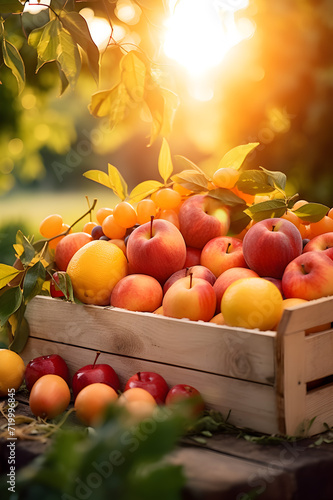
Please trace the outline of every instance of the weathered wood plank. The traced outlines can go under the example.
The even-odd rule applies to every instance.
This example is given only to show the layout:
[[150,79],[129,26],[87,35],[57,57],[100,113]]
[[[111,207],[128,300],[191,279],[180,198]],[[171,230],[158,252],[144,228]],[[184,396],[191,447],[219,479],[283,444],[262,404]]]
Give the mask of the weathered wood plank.
[[333,329],[330,330],[310,335],[305,338],[305,357],[306,361],[305,370],[305,381],[307,382],[316,380],[333,374]]
[[333,408],[332,404],[333,398],[333,384],[332,384],[310,391],[306,396],[305,403],[305,411],[307,419],[311,420],[312,418],[316,418],[315,419],[311,427],[311,433],[316,434],[324,431],[325,429],[323,424],[325,423],[331,426],[333,425]]
[[313,300],[285,310],[280,322],[278,331],[287,335],[310,328],[332,322],[333,320],[333,297],[324,297],[324,298]]
[[[185,383],[196,387],[202,394],[208,406],[216,409],[227,415],[232,408],[230,421],[239,427],[249,427],[261,432],[274,433],[278,432],[275,403],[275,392],[274,387],[203,372],[150,361],[102,352],[99,362],[109,363],[119,375],[122,390],[126,381],[129,377],[138,371],[150,371],[157,372],[165,378],[170,387],[179,383]],[[44,355],[55,353],[61,355],[66,361],[72,374],[84,365],[93,363],[94,353],[88,349],[37,339],[30,338],[25,349],[22,354],[25,363],[37,355]]]
[[172,319],[148,313],[136,313],[116,308],[108,309],[95,306],[83,306],[64,302],[46,297],[37,297],[28,305],[27,316],[33,337],[54,340],[75,345],[83,345],[88,348],[181,366],[242,379],[273,385],[275,376],[274,369],[274,344],[275,332],[263,332],[223,327],[213,324]]

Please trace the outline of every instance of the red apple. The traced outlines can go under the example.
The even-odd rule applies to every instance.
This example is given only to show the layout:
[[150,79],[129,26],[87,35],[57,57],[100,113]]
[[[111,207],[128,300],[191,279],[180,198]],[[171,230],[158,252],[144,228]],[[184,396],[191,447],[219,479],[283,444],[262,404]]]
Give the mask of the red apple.
[[25,381],[28,391],[32,391],[31,390],[34,384],[39,378],[45,375],[50,374],[57,375],[64,379],[69,386],[70,382],[70,376],[68,367],[65,361],[60,355],[56,354],[48,355],[37,357],[32,360],[27,364],[25,372]]
[[214,274],[207,268],[201,265],[197,265],[192,267],[182,269],[172,274],[165,283],[163,287],[163,293],[165,294],[172,284],[178,280],[187,276],[188,276],[191,272],[194,278],[201,278],[206,280],[212,285],[214,285],[216,278]]
[[188,198],[181,206],[179,212],[179,216],[180,230],[185,240],[187,246],[202,249],[210,239],[220,236],[225,236],[229,230],[230,222],[230,217],[228,208],[224,206],[221,202],[206,195],[195,195]]
[[129,378],[125,386],[125,391],[129,389],[138,387],[144,389],[150,393],[154,398],[157,404],[164,404],[166,396],[169,390],[168,386],[164,378],[160,375],[156,373],[152,372],[139,372]]
[[87,365],[79,369],[74,375],[72,381],[72,387],[74,400],[78,393],[85,387],[91,384],[96,383],[102,383],[108,385],[113,388],[117,392],[119,389],[120,385],[118,376],[115,371],[110,365],[106,364],[95,364],[100,354],[101,353],[97,352],[93,365]]
[[52,276],[53,279],[50,282],[50,293],[53,298],[64,297],[64,295],[62,291],[57,287],[56,283],[60,284],[59,283],[59,276],[57,272],[54,272]]
[[329,233],[324,233],[315,237],[306,244],[302,252],[317,251],[322,251],[326,255],[333,260],[333,232],[327,232]]
[[277,218],[273,218],[260,221],[253,225],[244,236],[243,243],[243,254],[248,267],[258,273],[259,276],[272,277],[280,279],[287,265],[294,259],[302,253],[302,237],[299,231],[294,224],[285,219]]
[[157,308],[161,306],[163,295],[162,287],[158,281],[151,276],[140,274],[131,274],[123,278],[116,284],[111,293],[110,305],[116,307],[122,308],[133,311],[150,312],[154,312]]
[[190,320],[196,321],[200,320],[205,321],[209,321],[215,313],[216,303],[216,298],[214,290],[211,284],[207,281],[201,278],[193,278],[191,272],[189,276],[180,279],[173,283],[164,296],[162,304],[163,308],[163,315],[175,318],[186,318]]
[[333,295],[333,262],[324,252],[312,251],[303,254],[294,259],[286,268],[282,278],[282,286],[284,295],[287,299],[293,297],[308,300],[317,299],[323,297]]
[[78,232],[66,235],[57,245],[55,251],[55,261],[57,268],[61,271],[66,271],[69,262],[75,253],[88,242],[92,241],[92,236],[84,232]]
[[200,265],[200,263],[201,249],[196,248],[187,246],[186,249],[186,259],[184,264],[184,268],[189,267],[195,266],[196,265]]
[[217,278],[228,269],[236,267],[248,268],[244,258],[242,248],[243,242],[239,238],[223,236],[211,239],[202,249],[200,263],[204,266],[211,270]]
[[221,301],[224,293],[228,286],[239,279],[246,278],[255,277],[259,277],[256,272],[247,268],[239,267],[235,267],[227,270],[220,275],[217,279],[213,286],[213,288],[216,294],[216,313],[220,313],[221,309]]
[[187,400],[192,401],[194,405],[192,411],[192,416],[196,416],[202,413],[205,408],[205,404],[202,396],[200,392],[195,388],[189,385],[185,384],[177,384],[170,389],[167,395],[165,400],[165,404],[169,406],[174,406],[182,402]]
[[175,225],[168,221],[160,219],[145,223],[137,228],[130,234],[127,244],[127,256],[131,272],[138,274],[146,274],[152,276],[157,279],[160,283],[164,283],[168,277],[176,271],[183,268],[186,257],[186,246],[183,238],[180,232]]

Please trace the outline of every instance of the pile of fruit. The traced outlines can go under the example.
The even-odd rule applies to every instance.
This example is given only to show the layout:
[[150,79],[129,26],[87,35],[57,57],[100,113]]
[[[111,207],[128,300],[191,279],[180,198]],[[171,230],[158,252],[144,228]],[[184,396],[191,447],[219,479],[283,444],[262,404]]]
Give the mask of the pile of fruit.
[[0,352],[0,397],[7,397],[9,393],[18,390],[24,381],[29,394],[29,405],[33,414],[44,419],[55,418],[66,410],[73,398],[77,418],[85,425],[94,426],[100,423],[108,406],[113,404],[117,407],[123,407],[134,422],[147,418],[153,417],[156,409],[164,406],[171,410],[187,402],[186,417],[194,418],[200,415],[205,407],[204,401],[199,391],[193,387],[185,384],[178,384],[170,388],[164,378],[156,372],[139,372],[130,377],[126,382],[123,392],[120,392],[120,383],[118,375],[109,364],[97,364],[98,352],[93,364],[84,366],[75,372],[71,380],[68,367],[64,359],[58,354],[45,355],[33,359],[25,366],[21,357],[17,353],[3,348]]
[[[271,172],[261,167],[257,170],[243,170],[244,159],[257,147],[258,143],[239,146],[228,152],[221,160],[213,174],[209,175],[184,157],[178,157],[185,169],[175,175],[168,143],[163,139],[157,167],[164,182],[145,180],[128,193],[126,183],[116,167],[109,165],[108,174],[92,170],[83,175],[109,188],[121,199],[113,208],[103,207],[94,212],[97,200],[81,218],[69,227],[57,213],[46,217],[40,224],[42,240],[35,242],[18,233],[15,249],[17,260],[14,267],[0,265],[0,279],[3,293],[0,298],[0,311],[3,323],[7,322],[13,342],[25,343],[18,341],[26,304],[38,293],[47,293],[86,304],[123,308],[127,310],[160,314],[168,317],[216,323],[220,325],[265,330],[277,329],[285,307],[333,294],[333,209],[317,203],[311,203],[286,194],[286,176],[280,172]],[[74,225],[89,215],[90,219],[79,232],[73,232]],[[44,283],[50,279],[49,293]],[[6,303],[4,315],[1,302]]]

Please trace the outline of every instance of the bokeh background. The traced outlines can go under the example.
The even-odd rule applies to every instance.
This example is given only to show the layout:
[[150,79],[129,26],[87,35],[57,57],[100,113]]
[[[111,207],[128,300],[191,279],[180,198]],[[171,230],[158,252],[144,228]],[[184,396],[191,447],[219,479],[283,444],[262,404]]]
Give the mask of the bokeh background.
[[[134,112],[111,131],[107,120],[93,118],[88,109],[91,95],[99,89],[109,88],[117,82],[121,50],[115,45],[106,48],[111,22],[115,39],[129,48],[139,46],[158,64],[156,68],[167,87],[178,94],[180,102],[175,118],[172,132],[168,138],[172,154],[185,156],[208,171],[214,169],[225,152],[239,144],[259,141],[260,145],[247,161],[246,168],[256,168],[261,165],[270,170],[280,170],[288,175],[288,194],[299,193],[301,198],[333,206],[332,140],[333,132],[333,2],[329,0],[192,0],[169,1],[169,15],[158,2],[119,0],[106,2],[108,12],[101,8],[102,2],[83,2],[77,4],[86,18],[102,56],[101,80],[98,88],[84,65],[76,90],[68,90],[59,98],[60,84],[54,63],[46,65],[35,75],[36,55],[17,31],[18,15],[6,21],[13,30],[12,39],[26,60],[27,82],[25,90],[18,96],[15,79],[2,63],[0,67],[0,233],[0,262],[12,263],[12,245],[18,227],[26,234],[38,234],[39,222],[50,213],[58,213],[70,224],[87,209],[87,199],[98,198],[98,207],[115,205],[116,200],[110,191],[84,178],[81,174],[90,169],[106,170],[109,162],[119,169],[131,189],[142,180],[158,178],[157,162],[161,138],[148,148],[150,125],[143,113]],[[171,16],[176,4],[179,8],[177,20]],[[32,22],[35,13],[27,13],[26,22]]]

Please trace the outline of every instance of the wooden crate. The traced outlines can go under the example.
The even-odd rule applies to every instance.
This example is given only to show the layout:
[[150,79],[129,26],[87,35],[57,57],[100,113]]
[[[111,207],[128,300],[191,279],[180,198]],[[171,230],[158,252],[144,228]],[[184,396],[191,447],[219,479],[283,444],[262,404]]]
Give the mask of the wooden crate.
[[323,423],[333,426],[333,383],[328,383],[333,373],[333,328],[306,336],[304,330],[333,321],[333,297],[316,300],[285,311],[278,332],[251,330],[228,327],[207,323],[173,319],[148,313],[131,312],[116,308],[77,305],[46,297],[37,296],[28,306],[27,313],[31,334],[22,356],[26,363],[34,357],[54,353],[60,354],[68,363],[71,373],[94,360],[94,352],[98,350],[102,353],[99,362],[109,363],[118,373],[122,388],[129,377],[138,371],[153,371],[163,375],[170,386],[180,383],[186,383],[194,386],[202,392],[208,407],[218,409],[226,416],[231,409],[230,421],[236,425],[267,433],[298,434],[301,428],[315,417],[308,435],[316,434],[324,430]]

